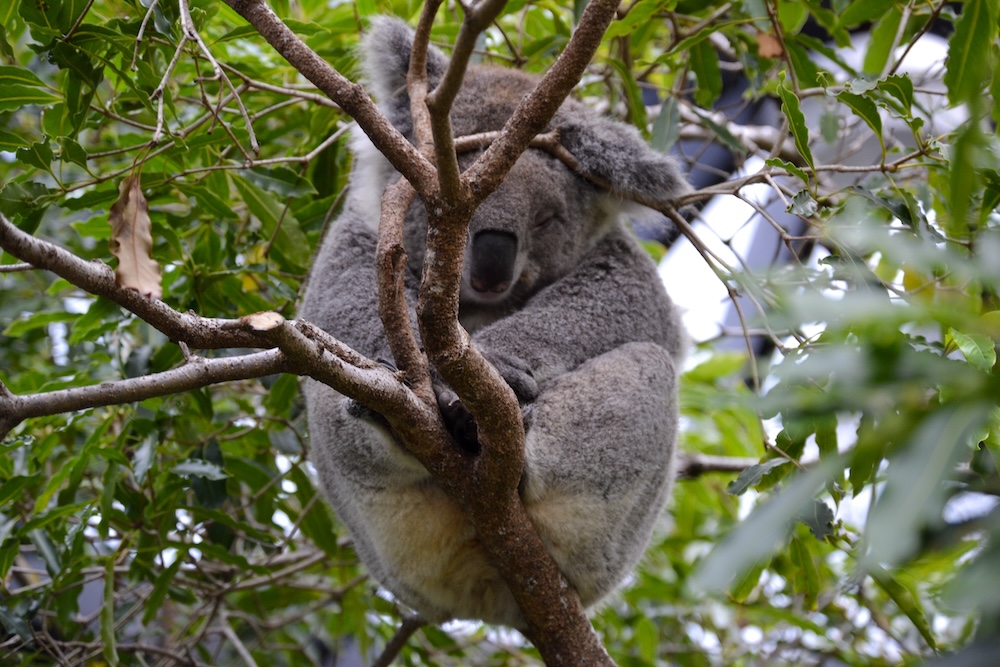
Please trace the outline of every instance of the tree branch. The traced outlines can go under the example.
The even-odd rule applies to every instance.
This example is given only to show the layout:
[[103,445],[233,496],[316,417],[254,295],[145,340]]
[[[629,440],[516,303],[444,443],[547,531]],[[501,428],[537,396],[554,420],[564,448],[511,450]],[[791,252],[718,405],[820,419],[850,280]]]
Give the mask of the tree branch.
[[314,52],[277,17],[264,0],[223,0],[250,23],[279,54],[283,57],[301,74],[355,119],[374,144],[401,174],[409,180],[419,192],[435,190],[434,167],[381,114],[362,86],[347,79]]

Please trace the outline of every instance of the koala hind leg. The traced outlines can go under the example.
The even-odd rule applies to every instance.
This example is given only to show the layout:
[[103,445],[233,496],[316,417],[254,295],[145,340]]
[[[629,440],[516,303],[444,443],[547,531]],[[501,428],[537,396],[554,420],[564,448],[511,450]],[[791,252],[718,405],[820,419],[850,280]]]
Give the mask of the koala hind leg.
[[532,411],[526,441],[526,459],[522,495],[527,510],[547,547],[586,605],[594,604],[620,584],[639,560],[665,504],[673,476],[673,458],[677,427],[676,373],[672,357],[663,347],[652,343],[629,343],[595,358],[544,386]]

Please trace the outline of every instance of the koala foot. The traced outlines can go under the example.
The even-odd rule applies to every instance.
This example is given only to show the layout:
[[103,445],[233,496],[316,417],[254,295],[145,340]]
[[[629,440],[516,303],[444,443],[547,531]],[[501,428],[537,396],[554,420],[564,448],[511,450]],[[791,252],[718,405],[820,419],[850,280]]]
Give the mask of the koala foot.
[[466,408],[457,395],[448,388],[435,385],[434,388],[437,399],[438,406],[445,424],[449,432],[462,449],[471,454],[478,454],[481,450],[481,446],[478,440],[478,427],[473,416]]

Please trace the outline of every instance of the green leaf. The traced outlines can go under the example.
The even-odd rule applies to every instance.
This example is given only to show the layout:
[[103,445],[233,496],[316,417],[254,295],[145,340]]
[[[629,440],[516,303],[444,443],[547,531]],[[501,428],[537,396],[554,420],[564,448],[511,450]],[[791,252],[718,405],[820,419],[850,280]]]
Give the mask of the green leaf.
[[38,529],[26,530],[29,539],[35,548],[37,554],[44,564],[49,575],[54,578],[59,574],[62,568],[60,556],[55,545],[49,536],[44,530]]
[[780,158],[775,157],[766,159],[766,165],[776,168],[781,169],[799,178],[804,184],[809,185],[809,178],[805,171],[796,165]]
[[846,92],[842,92],[837,97],[838,101],[842,102],[851,108],[852,112],[859,117],[871,128],[879,142],[882,154],[883,163],[885,159],[885,147],[883,135],[881,118],[877,107],[873,101],[866,96]]
[[21,336],[28,332],[33,331],[39,328],[46,327],[50,324],[58,322],[65,322],[74,319],[77,315],[65,312],[40,312],[19,318],[10,323],[3,331],[3,335],[13,337]]
[[700,41],[690,50],[690,62],[692,70],[695,74],[698,84],[694,94],[695,101],[702,107],[710,108],[720,96],[722,91],[722,78],[716,48],[708,41]]
[[908,74],[893,74],[878,82],[877,89],[892,96],[899,101],[903,108],[904,114],[910,115],[913,102],[913,83]]
[[936,650],[937,646],[931,626],[916,594],[891,575],[887,570],[876,564],[868,566],[868,572],[874,581],[890,598],[911,621],[931,648]]
[[971,435],[981,429],[989,415],[990,405],[982,403],[950,405],[931,414],[917,427],[909,444],[891,458],[885,485],[873,509],[865,530],[869,550],[862,563],[893,563],[913,553],[918,546],[921,530],[927,521],[938,521],[945,497],[944,480],[952,473],[955,464],[968,448]]
[[113,302],[102,297],[98,297],[90,306],[87,312],[78,318],[71,328],[68,342],[75,344],[87,340],[93,340],[102,332],[116,328],[120,323],[122,312],[119,306]]
[[104,658],[111,667],[116,667],[119,662],[116,646],[115,619],[114,610],[116,581],[114,553],[105,558],[104,594],[100,615],[100,633]]
[[61,158],[66,161],[79,165],[85,170],[88,170],[88,155],[86,150],[75,140],[67,137],[61,137],[57,140],[62,148]]
[[648,664],[655,664],[659,648],[660,642],[659,631],[655,623],[647,616],[643,616],[638,619],[634,628],[635,640],[639,650],[639,656]]
[[680,118],[679,107],[676,100],[672,96],[668,96],[661,105],[660,112],[654,121],[650,145],[656,150],[662,153],[668,153],[670,149],[676,142],[679,135],[679,124]]
[[775,468],[791,462],[785,458],[775,458],[760,464],[755,465],[745,469],[741,472],[737,479],[731,482],[727,487],[727,493],[734,495],[741,495],[746,492],[749,488],[759,483],[762,478]]
[[647,124],[646,111],[642,91],[628,66],[619,59],[613,59],[609,62],[617,72],[621,80],[626,97],[628,101],[629,119],[643,134],[647,134]]
[[818,203],[807,189],[803,189],[796,193],[793,197],[788,210],[791,214],[805,218],[813,217],[818,210]]
[[729,596],[734,600],[738,602],[745,602],[760,582],[761,575],[771,559],[764,559],[748,569],[745,573],[738,577],[728,592]]
[[950,38],[946,70],[943,78],[948,90],[949,101],[954,105],[964,102],[974,102],[982,93],[982,88],[990,75],[990,57],[992,41],[998,34],[996,0],[967,0],[963,5],[963,9],[954,26],[954,32]]
[[854,0],[847,7],[840,12],[838,23],[839,27],[848,29],[864,23],[874,21],[880,17],[893,7],[895,0]]
[[871,30],[863,63],[863,71],[874,77],[878,77],[883,73],[891,53],[902,16],[902,12],[898,9],[893,9],[881,17]]
[[153,584],[153,589],[144,603],[143,624],[148,624],[154,620],[161,609],[176,575],[184,561],[183,553],[177,553],[174,561],[157,576]]
[[[0,506],[4,505],[14,498],[20,495],[23,489],[30,484],[37,481],[37,476],[17,476],[12,478],[4,480],[0,487]],[[0,543],[2,543],[3,539],[0,539]]]
[[967,123],[958,133],[953,143],[949,174],[950,196],[947,200],[951,207],[950,216],[945,216],[943,222],[946,233],[953,239],[966,239],[970,237],[969,218],[970,205],[974,193],[979,189],[981,180],[976,165],[984,138],[977,123]]
[[834,513],[826,503],[818,499],[814,499],[813,503],[798,517],[800,521],[808,527],[810,531],[817,540],[824,540],[833,533]]
[[799,101],[793,91],[788,87],[785,75],[782,73],[777,91],[782,101],[782,110],[788,120],[796,147],[802,157],[810,167],[815,167],[809,144],[809,133],[804,114],[800,111]]
[[26,148],[17,150],[16,156],[19,161],[47,172],[51,173],[51,164],[54,158],[53,152],[47,140],[44,142],[37,142]]
[[792,579],[794,590],[803,596],[804,608],[814,610],[821,588],[819,573],[811,547],[814,543],[797,535],[791,539],[790,550],[791,560],[795,567]]
[[297,221],[288,210],[282,208],[271,195],[247,179],[236,174],[230,174],[233,183],[251,212],[260,222],[266,237],[273,239],[272,248],[289,268],[305,270],[305,262],[308,258],[304,256],[303,249],[310,246]]
[[47,91],[23,85],[12,84],[7,86],[0,82],[0,111],[16,111],[26,106],[35,105],[43,106],[59,102],[60,98]]
[[752,565],[770,556],[779,542],[784,540],[791,524],[813,500],[815,495],[833,472],[838,461],[822,463],[793,477],[786,487],[752,512],[749,517],[740,523],[715,546],[692,577],[692,586],[711,592],[723,592],[734,577],[738,577]]
[[982,334],[966,334],[951,328],[949,334],[969,363],[976,368],[987,373],[991,371],[997,360],[996,347],[992,337]]
[[40,78],[28,69],[22,67],[10,66],[0,66],[0,97],[2,97],[2,91],[9,86],[16,85],[36,87],[46,87]]
[[676,6],[676,0],[639,0],[630,7],[628,12],[624,16],[613,21],[608,28],[604,36],[604,40],[630,35],[643,25],[654,19],[654,15],[666,9]]

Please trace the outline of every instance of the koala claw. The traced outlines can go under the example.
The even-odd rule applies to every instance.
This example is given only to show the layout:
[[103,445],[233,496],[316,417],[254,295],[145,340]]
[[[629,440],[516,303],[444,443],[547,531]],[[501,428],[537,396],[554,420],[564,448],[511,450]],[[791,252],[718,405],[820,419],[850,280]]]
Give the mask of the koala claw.
[[438,406],[445,424],[449,432],[462,449],[471,454],[478,454],[481,450],[481,446],[478,440],[478,427],[473,416],[466,408],[457,395],[450,389],[434,385]]

